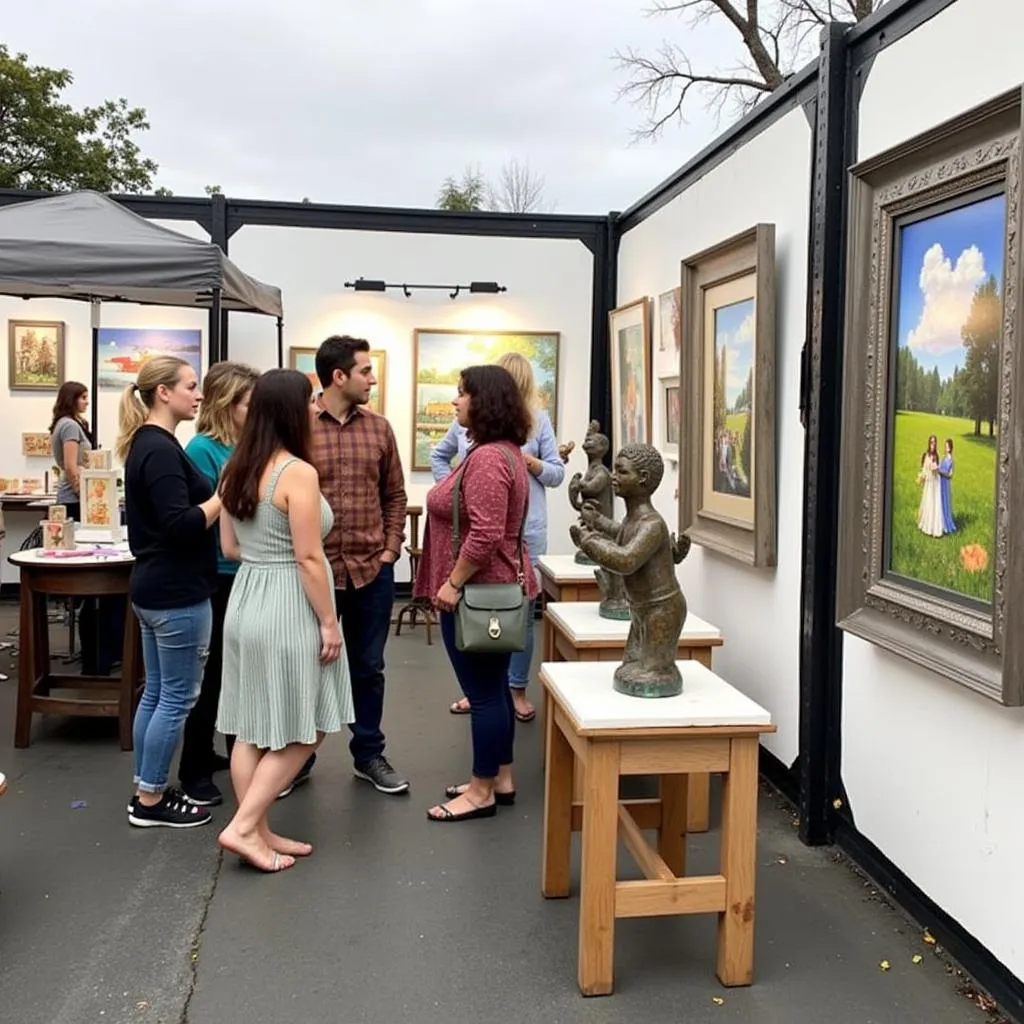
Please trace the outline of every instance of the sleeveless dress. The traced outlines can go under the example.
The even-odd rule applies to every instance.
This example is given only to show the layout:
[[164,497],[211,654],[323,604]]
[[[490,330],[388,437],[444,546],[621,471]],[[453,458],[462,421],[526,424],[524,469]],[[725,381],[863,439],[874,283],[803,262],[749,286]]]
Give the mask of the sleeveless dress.
[[[278,750],[292,743],[313,744],[319,732],[336,732],[354,720],[347,654],[343,647],[340,658],[328,665],[320,664],[321,639],[318,619],[303,590],[295,557],[288,519],[272,502],[278,478],[285,467],[297,459],[289,457],[271,473],[263,499],[258,504],[253,518],[244,522],[232,520],[243,556],[226,610],[224,630],[222,683],[217,722],[217,730],[263,749]],[[321,537],[325,537],[333,525],[333,512],[321,494]],[[325,556],[326,577],[331,580],[331,570]]]

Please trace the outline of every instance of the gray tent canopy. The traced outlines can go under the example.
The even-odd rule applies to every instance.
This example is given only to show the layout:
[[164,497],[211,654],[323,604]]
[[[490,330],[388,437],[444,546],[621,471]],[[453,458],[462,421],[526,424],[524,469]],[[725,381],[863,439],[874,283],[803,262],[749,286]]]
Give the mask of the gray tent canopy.
[[188,237],[149,221],[103,195],[89,190],[8,205],[0,210],[0,295],[112,301],[206,308],[219,307],[280,317],[282,313],[281,289],[261,283],[240,271],[216,244]]

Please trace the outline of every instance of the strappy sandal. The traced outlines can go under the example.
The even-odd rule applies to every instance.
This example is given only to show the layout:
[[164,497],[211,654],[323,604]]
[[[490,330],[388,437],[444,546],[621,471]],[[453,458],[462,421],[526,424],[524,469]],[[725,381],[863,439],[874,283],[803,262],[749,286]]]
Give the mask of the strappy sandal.
[[433,815],[430,808],[426,813],[428,820],[441,823],[451,823],[492,817],[496,815],[497,803],[486,805],[477,805],[470,801],[472,809],[461,813],[452,812],[446,805],[437,805],[441,815]]
[[[449,707],[449,712],[454,715],[465,715],[470,714],[471,708],[466,698],[461,698],[453,702]],[[467,701],[464,705],[462,701]]]
[[[493,793],[495,800],[495,804],[499,806],[510,806],[515,803],[516,795],[516,790],[501,792],[494,790]],[[452,799],[465,794],[466,790],[462,787],[466,784],[454,784],[446,787],[444,791],[447,798]]]

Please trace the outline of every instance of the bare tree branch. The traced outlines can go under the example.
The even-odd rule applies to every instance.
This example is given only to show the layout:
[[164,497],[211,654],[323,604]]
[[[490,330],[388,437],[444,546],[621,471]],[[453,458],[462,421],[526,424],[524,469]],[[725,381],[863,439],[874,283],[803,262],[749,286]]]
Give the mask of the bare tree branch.
[[696,94],[704,94],[707,106],[719,119],[727,103],[743,114],[753,108],[764,95],[777,89],[802,63],[813,56],[819,30],[831,22],[861,22],[886,0],[653,0],[653,6],[644,12],[646,16],[674,15],[683,19],[691,31],[703,25],[719,22],[731,25],[742,44],[743,59],[732,69],[695,67],[687,53],[677,44],[666,39],[652,56],[628,48],[615,52],[612,57],[628,78],[617,94],[645,111],[644,123],[633,132],[635,139],[656,139],[670,121],[684,122],[684,104]]
[[549,212],[545,206],[543,194],[545,185],[544,177],[533,172],[528,163],[514,158],[502,166],[496,183],[489,187],[489,204],[493,210],[516,213]]

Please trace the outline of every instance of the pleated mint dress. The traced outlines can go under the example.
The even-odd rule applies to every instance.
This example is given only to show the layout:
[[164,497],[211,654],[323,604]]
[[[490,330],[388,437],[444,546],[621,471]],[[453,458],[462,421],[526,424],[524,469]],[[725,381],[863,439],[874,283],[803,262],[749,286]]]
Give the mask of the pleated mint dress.
[[[321,640],[318,619],[301,585],[287,516],[271,503],[280,473],[295,458],[289,458],[274,470],[253,518],[245,522],[233,521],[243,558],[231,591],[225,617],[222,682],[217,721],[218,731],[261,748],[278,750],[292,743],[314,744],[318,732],[337,732],[354,720],[347,654],[344,648],[339,659],[325,666],[320,661]],[[325,537],[333,525],[333,512],[321,494],[321,536]],[[329,582],[333,579],[329,563],[324,559]]]

